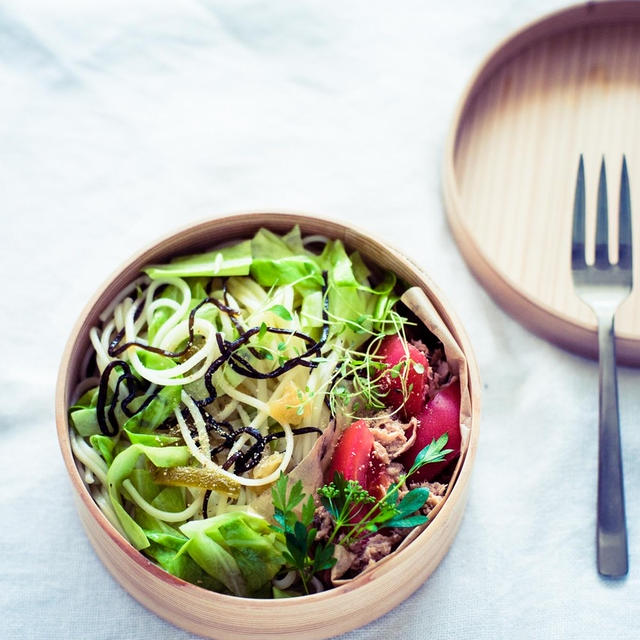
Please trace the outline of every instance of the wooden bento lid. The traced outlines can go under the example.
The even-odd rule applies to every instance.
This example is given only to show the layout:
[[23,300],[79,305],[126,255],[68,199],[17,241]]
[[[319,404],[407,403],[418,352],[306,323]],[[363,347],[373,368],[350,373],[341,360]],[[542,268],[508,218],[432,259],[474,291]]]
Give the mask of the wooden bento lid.
[[[509,312],[531,330],[564,347],[593,358],[597,353],[596,318],[575,294],[570,269],[570,249],[573,203],[579,156],[584,153],[587,196],[587,251],[593,251],[597,184],[601,160],[607,161],[611,234],[617,234],[618,191],[622,158],[626,153],[631,185],[634,237],[639,233],[640,189],[640,1],[589,2],[557,12],[523,28],[496,48],[483,62],[461,98],[450,131],[444,158],[443,185],[445,203],[452,231],[469,266],[486,289]],[[617,351],[619,361],[640,366],[640,292],[637,286],[616,315]],[[639,283],[640,259],[636,247],[633,281]]]

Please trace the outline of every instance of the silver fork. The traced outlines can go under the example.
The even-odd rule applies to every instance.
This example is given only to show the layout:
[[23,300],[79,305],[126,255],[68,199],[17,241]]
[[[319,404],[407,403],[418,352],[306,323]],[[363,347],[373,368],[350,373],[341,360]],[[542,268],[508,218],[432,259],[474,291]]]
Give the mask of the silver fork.
[[592,309],[597,317],[599,354],[599,437],[597,523],[597,560],[599,573],[604,576],[617,577],[625,575],[628,570],[628,559],[619,419],[614,330],[614,317],[619,306],[628,296],[632,287],[632,247],[630,194],[626,158],[623,157],[620,187],[618,262],[612,265],[609,259],[608,213],[605,160],[601,165],[597,201],[597,211],[594,265],[587,264],[585,254],[585,193],[584,162],[581,154],[578,171],[574,207],[572,246],[572,274],[576,292]]

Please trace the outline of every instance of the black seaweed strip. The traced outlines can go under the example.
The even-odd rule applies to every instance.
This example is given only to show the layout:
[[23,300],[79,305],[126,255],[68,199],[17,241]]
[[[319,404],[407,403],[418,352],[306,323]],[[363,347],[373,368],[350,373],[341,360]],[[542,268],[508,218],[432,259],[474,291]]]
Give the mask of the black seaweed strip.
[[[119,366],[125,370],[130,369],[125,361],[115,360],[108,363],[101,376],[96,407],[96,413],[99,426],[102,433],[107,436],[115,436],[119,431],[119,426],[117,421],[111,422],[111,415],[109,415],[109,423],[107,420],[107,416],[105,412],[106,408],[106,403],[108,388],[108,383],[111,372],[115,367]],[[112,430],[109,426],[114,427]]]

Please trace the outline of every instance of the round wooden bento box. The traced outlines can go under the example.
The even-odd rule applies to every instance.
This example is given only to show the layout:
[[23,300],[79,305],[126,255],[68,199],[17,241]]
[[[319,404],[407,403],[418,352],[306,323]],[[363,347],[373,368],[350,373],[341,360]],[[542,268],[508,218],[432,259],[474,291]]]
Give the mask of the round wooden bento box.
[[[71,334],[62,359],[56,395],[57,429],[62,452],[71,480],[79,514],[90,541],[103,563],[124,588],[142,604],[169,622],[204,637],[222,639],[308,639],[327,638],[363,625],[384,614],[405,599],[429,577],[448,550],[460,525],[463,516],[477,444],[480,403],[480,385],[477,367],[467,336],[441,293],[427,276],[405,257],[366,234],[330,220],[296,214],[249,213],[211,219],[189,227],[161,240],[132,258],[101,286],[82,312]],[[469,443],[453,487],[433,521],[407,548],[360,578],[332,590],[299,598],[263,600],[234,597],[208,591],[169,575],[133,548],[111,525],[94,502],[84,484],[71,451],[67,416],[71,393],[80,378],[79,368],[89,346],[88,334],[102,311],[120,290],[137,276],[144,265],[161,262],[177,255],[206,249],[230,240],[251,236],[261,225],[279,233],[287,231],[296,223],[304,234],[319,234],[342,239],[347,247],[358,250],[371,262],[392,270],[408,283],[423,289],[466,356],[472,412]]]

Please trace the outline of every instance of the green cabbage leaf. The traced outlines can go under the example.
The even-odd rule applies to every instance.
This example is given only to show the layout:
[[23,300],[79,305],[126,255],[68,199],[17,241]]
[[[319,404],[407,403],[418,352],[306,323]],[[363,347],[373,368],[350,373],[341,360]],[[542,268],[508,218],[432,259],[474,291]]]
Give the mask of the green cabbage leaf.
[[187,522],[179,530],[190,539],[180,550],[179,555],[188,554],[208,575],[222,583],[227,591],[235,595],[248,597],[260,595],[265,589],[271,590],[270,580],[278,573],[284,562],[282,555],[285,545],[283,535],[273,531],[266,520],[243,511],[232,511],[204,520]]

